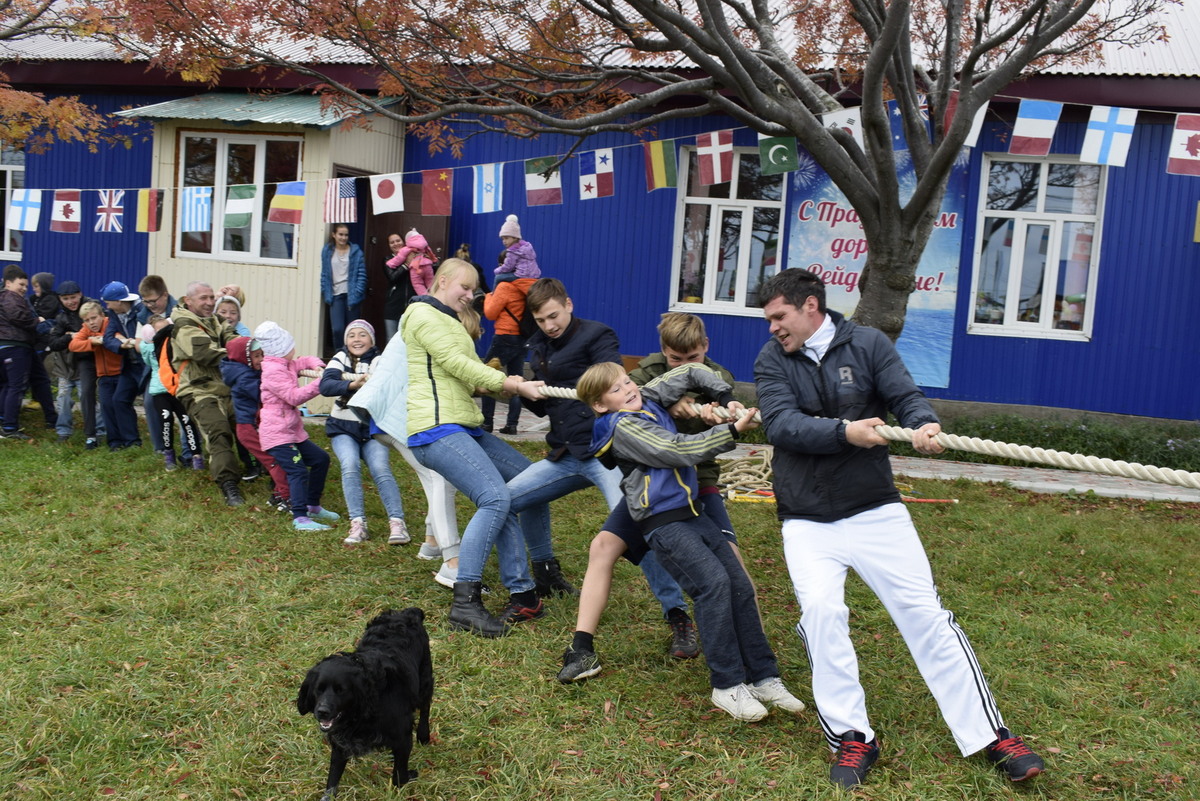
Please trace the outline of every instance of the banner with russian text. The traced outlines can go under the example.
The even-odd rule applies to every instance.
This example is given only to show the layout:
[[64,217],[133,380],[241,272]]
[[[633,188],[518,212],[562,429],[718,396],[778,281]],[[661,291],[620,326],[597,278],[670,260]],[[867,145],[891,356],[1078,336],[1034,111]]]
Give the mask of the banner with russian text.
[[[859,301],[858,281],[866,261],[867,245],[857,214],[840,190],[802,147],[799,153],[799,168],[790,175],[789,210],[791,217],[786,266],[809,269],[826,281],[827,306],[850,317]],[[941,211],[917,271],[917,289],[910,297],[904,330],[896,346],[918,386],[948,387],[958,273],[962,243],[962,219],[966,202],[968,149],[954,166]],[[916,181],[911,162],[896,155],[903,198],[910,194]]]

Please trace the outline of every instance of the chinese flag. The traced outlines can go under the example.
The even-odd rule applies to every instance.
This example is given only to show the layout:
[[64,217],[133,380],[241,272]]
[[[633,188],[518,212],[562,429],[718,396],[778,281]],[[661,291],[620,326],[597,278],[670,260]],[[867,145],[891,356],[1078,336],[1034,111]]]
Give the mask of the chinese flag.
[[422,171],[422,216],[447,216],[451,215],[452,183],[453,171],[449,168]]

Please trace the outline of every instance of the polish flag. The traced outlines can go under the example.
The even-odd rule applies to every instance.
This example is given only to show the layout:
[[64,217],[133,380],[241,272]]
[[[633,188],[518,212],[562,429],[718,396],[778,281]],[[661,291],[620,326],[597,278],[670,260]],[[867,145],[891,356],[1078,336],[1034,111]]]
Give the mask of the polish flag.
[[696,138],[696,145],[699,162],[699,174],[700,184],[705,186],[727,182],[732,179],[733,159],[733,130],[723,130],[699,135]]
[[81,225],[80,190],[72,189],[70,190],[55,190],[54,195],[50,227],[51,231],[63,233],[80,233]]

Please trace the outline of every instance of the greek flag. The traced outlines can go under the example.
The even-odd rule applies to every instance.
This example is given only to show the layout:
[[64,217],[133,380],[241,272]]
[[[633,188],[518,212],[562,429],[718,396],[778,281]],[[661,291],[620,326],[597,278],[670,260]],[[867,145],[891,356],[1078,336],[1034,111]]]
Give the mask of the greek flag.
[[183,187],[182,192],[180,223],[180,232],[206,232],[211,230],[212,204],[213,187]]

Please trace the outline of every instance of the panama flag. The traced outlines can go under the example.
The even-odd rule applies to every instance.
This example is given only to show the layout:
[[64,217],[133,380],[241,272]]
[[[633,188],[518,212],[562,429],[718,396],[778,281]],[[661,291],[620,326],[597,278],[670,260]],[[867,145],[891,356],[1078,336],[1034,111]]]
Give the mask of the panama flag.
[[123,209],[124,190],[99,190],[99,200],[97,208],[97,215],[94,227],[94,232],[109,233],[122,233]]
[[1137,109],[1096,106],[1092,108],[1080,157],[1081,161],[1094,164],[1104,164],[1124,168],[1130,147],[1137,115]]
[[1169,147],[1167,172],[1171,174],[1200,176],[1200,114],[1178,114]]
[[80,190],[55,190],[53,202],[50,227],[51,231],[62,233],[79,233],[81,229],[80,220],[81,213],[80,204]]
[[524,162],[526,195],[526,201],[528,206],[552,205],[561,204],[563,199],[560,170],[554,166],[559,158],[555,156],[527,160]]
[[41,207],[41,189],[13,189],[10,199],[7,219],[8,227],[13,230],[30,231],[36,231],[39,223]]
[[580,156],[580,175],[579,179],[580,197],[583,200],[614,196],[613,150],[610,148],[583,152]]
[[306,190],[306,182],[301,181],[279,183],[269,205],[267,217],[267,222],[299,225],[302,220]]
[[1016,155],[1046,156],[1049,151],[1062,109],[1063,104],[1051,101],[1021,100],[1012,135],[1008,153]]
[[252,185],[235,185],[228,188],[223,221],[223,227],[232,229],[249,227],[251,223],[255,206],[255,201],[257,186]]
[[699,159],[699,182],[704,186],[728,182],[732,178],[733,160],[733,131],[730,129],[698,135],[695,142]]
[[386,213],[404,211],[402,173],[370,176],[370,182],[373,214],[377,215]]
[[211,230],[212,216],[212,200],[213,186],[189,186],[182,189],[180,224],[180,232],[207,232]]
[[502,195],[503,163],[498,163],[475,165],[473,169],[474,181],[473,212],[476,214],[498,212],[502,207]]

